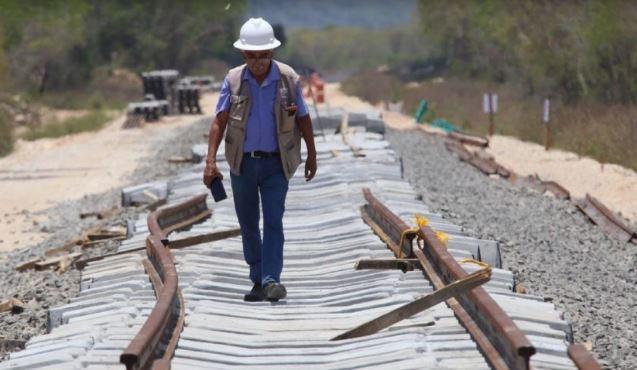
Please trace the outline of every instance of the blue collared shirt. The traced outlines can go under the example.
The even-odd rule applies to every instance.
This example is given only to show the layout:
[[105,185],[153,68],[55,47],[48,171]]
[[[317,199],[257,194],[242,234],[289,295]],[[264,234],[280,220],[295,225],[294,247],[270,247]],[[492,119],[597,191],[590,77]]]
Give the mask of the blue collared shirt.
[[[259,151],[274,152],[279,151],[278,145],[276,125],[276,118],[274,108],[277,91],[276,92],[277,82],[280,78],[279,67],[272,61],[270,70],[263,83],[259,86],[250,71],[246,70],[243,78],[249,85],[250,90],[251,106],[248,116],[244,146],[244,152]],[[216,114],[223,111],[229,111],[230,105],[231,91],[227,76],[226,75],[221,89],[218,103],[216,109]],[[303,93],[299,83],[297,81],[296,88],[295,101],[297,108],[297,117],[302,117],[309,114],[308,108],[303,98]]]

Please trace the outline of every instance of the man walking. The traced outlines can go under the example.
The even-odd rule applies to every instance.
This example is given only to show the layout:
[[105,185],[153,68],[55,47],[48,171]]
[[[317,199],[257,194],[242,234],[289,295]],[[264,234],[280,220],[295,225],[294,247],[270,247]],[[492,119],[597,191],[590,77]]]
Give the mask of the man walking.
[[[233,46],[241,51],[245,64],[230,70],[224,80],[209,137],[209,147],[206,167],[204,171],[204,182],[208,187],[216,177],[223,178],[216,165],[216,154],[225,131],[225,156],[229,165],[235,207],[241,230],[244,258],[250,268],[250,278],[254,285],[251,291],[244,296],[244,301],[278,300],[286,297],[286,288],[279,282],[283,263],[283,250],[284,238],[282,221],[289,181],[301,162],[301,135],[307,147],[307,156],[305,164],[305,177],[307,182],[314,177],[317,167],[312,125],[296,72],[287,65],[272,59],[273,50],[281,44],[275,37],[272,26],[261,18],[251,18],[241,28],[239,38]],[[263,239],[259,230],[260,204],[263,212]]]

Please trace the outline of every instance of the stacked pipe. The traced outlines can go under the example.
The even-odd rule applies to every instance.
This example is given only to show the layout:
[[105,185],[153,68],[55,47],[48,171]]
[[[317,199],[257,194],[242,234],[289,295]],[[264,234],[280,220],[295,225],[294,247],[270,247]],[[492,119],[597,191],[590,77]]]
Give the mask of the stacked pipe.
[[178,103],[178,110],[180,114],[188,113],[192,113],[201,114],[202,112],[199,102],[200,96],[199,91],[199,87],[184,84],[180,84],[177,89]]
[[176,107],[177,99],[175,92],[175,86],[179,79],[179,72],[176,70],[158,70],[156,71],[144,72],[142,74],[144,93],[145,96],[152,95],[157,100],[167,100],[169,109],[168,114],[174,113]]

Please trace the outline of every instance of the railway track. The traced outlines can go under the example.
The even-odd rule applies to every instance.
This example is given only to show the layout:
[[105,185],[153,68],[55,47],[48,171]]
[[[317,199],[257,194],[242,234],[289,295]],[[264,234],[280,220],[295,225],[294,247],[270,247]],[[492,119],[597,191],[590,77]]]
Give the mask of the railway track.
[[[320,175],[308,184],[298,175],[291,180],[284,223],[286,228],[285,265],[282,278],[288,288],[288,298],[280,302],[243,303],[242,295],[249,287],[232,200],[213,204],[201,182],[202,165],[195,165],[167,182],[167,205],[137,221],[133,236],[122,243],[117,254],[84,262],[80,295],[70,303],[50,310],[49,320],[50,333],[32,338],[23,351],[13,353],[0,369],[127,369],[223,369],[231,367],[262,369],[343,369],[348,368],[391,369],[489,369],[597,369],[597,363],[581,345],[571,345],[572,333],[561,312],[540,297],[516,293],[513,273],[502,269],[497,242],[469,237],[458,227],[429,211],[402,176],[398,159],[380,135],[360,132],[349,134],[346,141],[341,135],[327,135],[325,141],[317,140]],[[481,286],[403,319],[381,331],[354,339],[331,340],[354,328],[404,306],[484,268],[484,262],[490,266],[490,280]],[[416,212],[428,220],[416,227]],[[221,161],[222,171],[228,172],[227,165]]]
[[[488,146],[488,141],[484,138],[463,134],[451,133],[446,136],[445,145],[448,150],[453,153],[462,161],[469,163],[486,175],[498,175],[510,181],[513,185],[532,189],[541,193],[550,192],[554,197],[564,200],[572,200],[569,191],[556,182],[541,180],[538,175],[520,176],[498,164],[493,158],[483,156],[481,151],[470,152],[464,144],[483,148]],[[613,212],[597,199],[587,193],[583,198],[573,199],[574,204],[580,209],[593,224],[598,225],[605,234],[614,239],[637,244],[637,232],[632,230]]]

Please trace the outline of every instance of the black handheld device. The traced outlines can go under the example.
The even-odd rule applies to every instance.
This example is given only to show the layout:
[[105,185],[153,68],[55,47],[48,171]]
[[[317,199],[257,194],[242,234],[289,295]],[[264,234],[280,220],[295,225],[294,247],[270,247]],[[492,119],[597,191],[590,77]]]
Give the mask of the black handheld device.
[[221,179],[220,177],[216,177],[211,184],[210,190],[213,198],[215,202],[219,202],[227,198],[227,195]]

